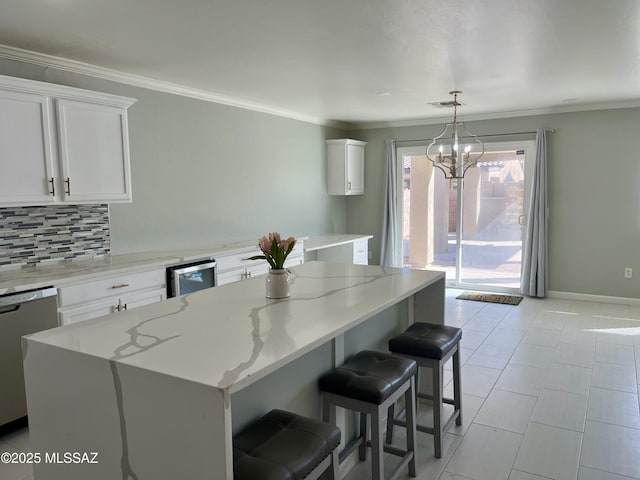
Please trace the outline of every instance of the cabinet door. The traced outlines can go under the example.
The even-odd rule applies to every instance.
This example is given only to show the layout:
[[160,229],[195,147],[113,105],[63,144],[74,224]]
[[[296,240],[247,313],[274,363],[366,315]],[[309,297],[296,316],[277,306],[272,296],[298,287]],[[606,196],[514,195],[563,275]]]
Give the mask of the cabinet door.
[[41,95],[6,91],[0,91],[0,205],[40,205],[56,202],[53,193],[54,161],[51,134],[51,124],[47,97]]
[[126,110],[122,108],[69,100],[57,100],[57,112],[62,173],[64,182],[63,199],[69,202],[122,202],[131,201],[129,147]]
[[304,263],[304,256],[300,255],[295,255],[297,256],[289,256],[285,262],[284,265],[286,268],[291,267],[293,267],[301,264]]
[[223,285],[239,281],[244,279],[246,274],[244,266],[240,268],[235,269],[220,273],[219,272],[217,277],[218,285]]
[[364,194],[364,147],[357,145],[347,145],[347,194]]
[[358,240],[353,242],[353,263],[355,264],[368,265],[368,239]]
[[154,290],[134,293],[120,297],[113,297],[71,308],[63,308],[59,310],[61,325],[66,325],[103,316],[146,305],[162,301],[166,299],[166,289],[160,288]]
[[162,288],[163,289],[158,289],[141,293],[136,293],[124,296],[120,300],[121,309],[126,306],[126,310],[162,301],[166,299],[166,289]]
[[121,298],[128,295],[130,291],[148,291],[152,289],[166,289],[165,276],[166,270],[163,268],[155,270],[139,272],[129,272],[116,275],[101,279],[59,287],[58,292],[58,299],[60,306],[65,307],[100,299],[100,298],[111,297]]
[[87,304],[73,308],[65,308],[59,310],[60,320],[61,325],[67,325],[111,314],[117,311],[118,303],[118,298],[116,297],[109,299],[104,299],[100,301]]
[[269,271],[270,267],[268,263],[266,261],[262,262],[255,262],[247,267],[247,271],[249,274],[249,278],[251,278],[262,275],[266,275]]

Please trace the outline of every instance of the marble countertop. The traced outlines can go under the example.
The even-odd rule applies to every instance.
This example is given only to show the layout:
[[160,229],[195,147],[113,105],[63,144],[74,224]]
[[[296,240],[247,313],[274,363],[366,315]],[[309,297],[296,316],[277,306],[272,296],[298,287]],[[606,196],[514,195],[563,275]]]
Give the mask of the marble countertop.
[[20,291],[54,285],[56,287],[71,283],[99,278],[116,273],[126,273],[130,271],[138,271],[151,270],[155,268],[163,268],[169,265],[187,262],[217,255],[227,255],[251,250],[257,247],[257,239],[236,241],[203,247],[185,249],[112,255],[98,258],[58,262],[49,264],[43,264],[30,268],[8,269],[0,270],[0,295]]
[[371,235],[345,234],[328,234],[330,235],[312,236],[305,240],[304,247],[304,251],[307,252],[328,248],[353,242],[358,240],[367,239],[367,240],[374,237]]
[[232,393],[243,388],[427,286],[444,278],[443,272],[320,262],[311,262],[292,268],[291,299],[273,300],[265,298],[264,278],[255,278],[202,291],[109,316],[57,328],[30,336],[27,343],[36,342],[121,363],[215,387]]

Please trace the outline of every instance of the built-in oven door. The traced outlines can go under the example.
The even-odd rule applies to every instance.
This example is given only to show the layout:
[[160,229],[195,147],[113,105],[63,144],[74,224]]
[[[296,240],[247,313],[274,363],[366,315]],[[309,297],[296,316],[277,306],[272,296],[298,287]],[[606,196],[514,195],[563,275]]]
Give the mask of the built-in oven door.
[[215,260],[211,259],[175,266],[168,267],[167,274],[168,297],[174,297],[188,294],[216,286],[217,282],[217,266]]

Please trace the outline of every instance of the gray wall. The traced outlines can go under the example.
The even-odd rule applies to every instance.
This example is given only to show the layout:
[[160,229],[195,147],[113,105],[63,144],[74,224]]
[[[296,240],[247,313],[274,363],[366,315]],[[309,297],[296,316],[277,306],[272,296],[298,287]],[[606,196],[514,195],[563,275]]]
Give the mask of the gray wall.
[[303,235],[346,232],[346,198],[326,195],[325,138],[343,138],[343,132],[313,124],[204,101],[163,93],[14,61],[0,59],[0,74],[32,79],[132,97],[138,100],[129,110],[129,127],[131,154],[133,203],[111,205],[111,253],[209,245],[218,241],[253,238],[276,229],[287,235]]
[[[345,198],[326,195],[325,139],[345,137],[345,132],[299,121],[148,90],[0,58],[0,73],[138,98],[129,113],[133,191],[134,203],[111,206],[111,245],[113,253],[202,245],[224,240],[254,237],[275,229],[293,235],[348,232],[375,235],[370,244],[376,261],[379,257],[385,138],[400,140],[429,138],[439,133],[440,125],[350,131],[347,136],[369,142],[366,148],[366,195]],[[636,153],[640,118],[640,109],[636,108],[469,122],[469,129],[480,135],[534,130],[539,127],[558,130],[549,137],[550,269],[550,288],[559,291],[638,298],[640,290],[640,162]],[[622,279],[623,267],[634,267],[634,279]]]
[[[640,108],[630,108],[470,122],[464,126],[478,135],[530,131],[538,128],[555,129],[548,137],[549,224],[550,288],[555,291],[635,298],[640,298],[640,155],[638,147],[638,137],[640,130]],[[370,243],[375,260],[379,258],[380,247],[382,191],[386,139],[407,140],[433,138],[443,128],[439,125],[349,131],[349,137],[369,142],[366,148],[366,192],[365,196],[348,198],[347,222],[350,233],[370,233],[375,236]],[[634,267],[634,279],[623,279],[623,267]]]

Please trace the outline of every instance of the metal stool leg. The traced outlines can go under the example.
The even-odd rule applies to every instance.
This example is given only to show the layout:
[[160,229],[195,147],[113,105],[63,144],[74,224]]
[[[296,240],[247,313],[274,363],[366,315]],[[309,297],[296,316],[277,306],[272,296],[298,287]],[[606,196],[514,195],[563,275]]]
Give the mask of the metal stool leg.
[[371,441],[372,463],[372,480],[384,480],[384,466],[383,462],[384,458],[383,445],[384,447],[383,438],[383,433],[381,427],[382,412],[378,410],[378,414],[371,414]]
[[388,410],[387,418],[386,437],[386,444],[393,444],[393,436],[394,422],[393,420],[395,416],[395,404],[392,403]]
[[407,451],[413,452],[413,456],[409,463],[408,468],[410,477],[416,477],[416,422],[415,420],[417,416],[416,401],[415,393],[416,389],[415,378],[411,378],[411,386],[405,394],[406,418]]
[[455,422],[458,426],[462,425],[462,399],[461,380],[461,376],[460,355],[459,344],[456,348],[456,352],[454,353],[453,358],[454,402],[454,408],[458,411],[458,415]]
[[433,384],[432,388],[433,392],[433,431],[435,455],[436,458],[441,458],[442,446],[441,436],[442,434],[441,418],[442,400],[443,393],[442,390],[442,366],[440,362],[434,361],[432,364],[432,374]]
[[[395,412],[395,404],[392,404],[388,410],[387,420],[386,441],[387,444],[393,444],[393,436]],[[417,368],[415,376],[414,385],[415,415],[417,419],[419,404],[420,375],[420,368]],[[406,404],[405,407],[406,410]]]
[[322,402],[323,408],[323,421],[328,423],[333,426],[337,426],[336,411],[336,407],[333,403],[326,400],[324,397]]
[[332,461],[331,476],[330,480],[340,480],[339,465],[340,465],[338,447],[331,453]]
[[360,435],[362,438],[362,442],[359,447],[359,459],[363,461],[366,460],[367,448],[367,414],[363,413],[360,413]]

